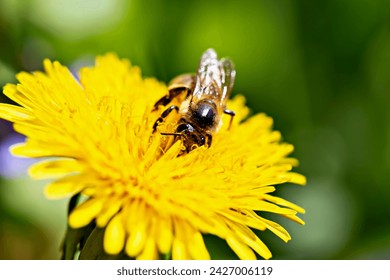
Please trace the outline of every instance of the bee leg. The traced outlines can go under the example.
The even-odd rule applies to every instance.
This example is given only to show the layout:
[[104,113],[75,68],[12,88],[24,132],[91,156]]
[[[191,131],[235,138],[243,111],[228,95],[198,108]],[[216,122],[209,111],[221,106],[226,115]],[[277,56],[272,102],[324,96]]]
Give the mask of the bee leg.
[[186,93],[187,96],[188,94],[188,88],[184,87],[179,87],[177,88],[176,88],[169,90],[167,95],[164,96],[155,103],[153,108],[152,112],[156,110],[157,110],[160,105],[165,106],[169,104],[172,100],[173,99],[181,94]]
[[156,121],[153,126],[153,133],[155,132],[158,125],[174,110],[177,112],[179,111],[179,107],[175,105],[172,105],[164,111],[161,115]]
[[210,134],[206,134],[205,145],[208,149],[211,145],[212,141],[212,135]]
[[[174,133],[162,132],[159,134],[166,136],[174,136],[175,138],[176,139],[177,137],[181,137],[179,138],[183,137],[182,133],[178,133],[176,132]],[[175,143],[176,141],[175,139]]]
[[229,124],[228,130],[230,130],[233,120],[234,116],[235,116],[235,112],[231,110],[227,109],[225,109],[224,112],[226,114],[230,116],[231,116]]

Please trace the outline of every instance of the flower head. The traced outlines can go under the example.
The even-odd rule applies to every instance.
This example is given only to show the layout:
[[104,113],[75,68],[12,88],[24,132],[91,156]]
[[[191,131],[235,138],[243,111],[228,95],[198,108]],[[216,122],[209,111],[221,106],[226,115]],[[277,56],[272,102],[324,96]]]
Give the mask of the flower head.
[[294,150],[292,145],[281,142],[281,133],[272,130],[272,119],[263,114],[248,117],[249,112],[242,95],[228,101],[228,106],[237,113],[229,130],[225,124],[213,138],[213,144],[208,148],[202,146],[184,154],[181,141],[172,141],[172,136],[163,135],[158,131],[172,131],[179,118],[173,112],[154,133],[152,127],[165,108],[153,111],[153,106],[167,91],[167,87],[153,78],[142,79],[139,67],[131,66],[130,61],[118,59],[114,54],[97,57],[95,66],[82,68],[77,80],[68,69],[57,62],[44,61],[45,72],[21,73],[17,75],[20,84],[7,84],[4,89],[5,94],[21,106],[0,104],[0,117],[13,122],[16,131],[27,136],[26,142],[12,147],[13,155],[46,159],[30,167],[29,174],[36,179],[54,179],[46,188],[46,197],[58,199],[81,194],[85,197],[70,213],[68,221],[71,228],[82,228],[92,223],[104,230],[103,246],[106,253],[115,255],[124,252],[131,258],[144,259],[156,259],[161,254],[168,254],[174,259],[209,259],[210,255],[203,240],[203,234],[211,234],[225,240],[240,259],[255,259],[257,254],[266,259],[272,257],[269,249],[251,229],[269,230],[287,242],[290,238],[288,232],[278,224],[263,217],[262,212],[275,213],[302,224],[304,223],[296,214],[305,212],[302,208],[281,198],[272,195],[276,185],[288,182],[305,185],[305,177],[291,171],[298,161],[287,156]]

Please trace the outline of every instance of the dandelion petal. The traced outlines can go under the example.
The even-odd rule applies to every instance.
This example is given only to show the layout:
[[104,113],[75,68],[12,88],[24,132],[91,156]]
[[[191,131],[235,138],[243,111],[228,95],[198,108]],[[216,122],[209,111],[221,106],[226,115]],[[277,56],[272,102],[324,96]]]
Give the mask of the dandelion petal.
[[103,201],[102,201],[98,199],[89,199],[77,207],[69,216],[68,221],[70,226],[74,228],[79,228],[88,225],[97,215],[101,210],[103,206]]
[[125,232],[122,221],[121,220],[122,218],[120,214],[118,214],[111,220],[106,228],[104,236],[104,248],[107,253],[112,255],[119,254],[122,250],[124,246],[125,242]]

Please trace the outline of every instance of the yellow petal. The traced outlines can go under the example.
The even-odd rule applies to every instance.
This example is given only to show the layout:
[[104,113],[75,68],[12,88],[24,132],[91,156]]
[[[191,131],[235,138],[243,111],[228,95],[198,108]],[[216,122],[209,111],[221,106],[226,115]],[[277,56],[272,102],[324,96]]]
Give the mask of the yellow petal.
[[305,223],[302,219],[295,215],[281,215],[299,224],[304,225],[305,225]]
[[251,239],[246,240],[244,239],[245,241],[248,245],[249,246],[262,257],[265,259],[270,259],[272,256],[271,252],[265,244],[256,236],[254,240],[249,240]]
[[10,149],[11,154],[15,155],[13,156],[18,156],[35,158],[51,156],[53,155],[53,151],[50,148],[36,145],[35,145],[28,142],[26,143],[16,144],[11,146]]
[[[287,207],[296,211],[299,213],[305,213],[305,210],[301,207],[293,203],[279,197],[274,196],[266,194],[264,195],[264,199],[265,199],[271,202],[282,206]],[[287,215],[289,215],[288,212]]]
[[33,165],[29,168],[28,172],[31,177],[35,179],[42,179],[53,178],[65,175],[69,173],[76,172],[81,172],[83,168],[79,161],[72,159],[58,159],[56,160],[48,160],[39,162]]
[[45,197],[52,199],[60,199],[64,198],[69,197],[83,190],[89,182],[88,177],[84,174],[79,175],[71,175],[53,182],[48,184],[45,189]]
[[294,172],[290,172],[289,175],[290,175],[290,179],[289,182],[301,185],[306,185],[306,177],[300,174]]
[[193,230],[194,232],[188,236],[188,247],[189,253],[192,259],[199,260],[208,260],[210,259],[210,255],[205,245],[202,234],[194,229]]
[[277,223],[261,217],[258,217],[258,219],[264,222],[267,228],[284,241],[287,242],[292,239],[290,235],[282,226]]
[[159,251],[163,254],[167,254],[171,251],[173,235],[172,231],[173,231],[171,219],[170,217],[160,217],[158,221],[157,222],[157,244]]
[[134,227],[132,232],[129,233],[129,236],[126,242],[126,246],[125,250],[127,254],[131,257],[136,257],[144,248],[147,237],[145,230],[141,224],[140,226],[136,227]]
[[96,222],[97,226],[102,228],[105,227],[112,217],[119,212],[120,208],[121,208],[124,200],[117,197],[110,197],[112,198],[108,199],[99,215],[96,219]]
[[247,245],[242,242],[238,241],[237,239],[232,236],[228,236],[226,239],[226,240],[227,243],[230,247],[237,255],[241,260],[255,260],[257,259],[255,254],[252,249],[250,249]]
[[31,113],[31,112],[22,107],[8,104],[0,104],[0,118],[2,118],[12,122],[18,122],[23,121],[32,120],[35,118],[34,117]]
[[262,257],[265,259],[268,259],[272,257],[272,255],[270,251],[266,245],[260,240],[258,236],[253,233],[249,228],[243,225],[235,224],[230,224],[230,228],[232,229],[239,240],[244,243],[250,247]]
[[68,221],[69,225],[74,228],[78,228],[83,227],[87,225],[98,215],[102,208],[104,203],[103,200],[99,199],[89,199],[74,209],[69,216]]
[[[33,104],[30,99],[25,96],[25,95],[18,91],[18,86],[13,84],[6,84],[3,90],[3,93],[12,100],[27,109],[30,109],[34,107]],[[25,75],[30,75],[30,74],[23,72],[21,72]]]
[[251,198],[247,198],[247,200],[245,200],[245,198],[239,200],[243,202],[240,204],[240,208],[250,209],[256,211],[263,211],[275,213],[280,214],[296,214],[296,211],[291,209],[285,208],[280,207],[272,203],[271,203],[264,201],[259,200],[259,198],[255,199]]
[[106,253],[114,255],[119,254],[122,250],[124,246],[125,242],[125,231],[123,225],[122,218],[120,214],[118,214],[114,216],[114,217],[109,223],[105,231],[104,238],[104,248]]
[[143,249],[142,253],[138,255],[136,259],[139,260],[153,260],[158,258],[158,253],[156,244],[154,239],[150,236],[147,240]]
[[189,256],[186,248],[186,244],[181,240],[176,237],[173,239],[172,246],[172,259],[175,260],[188,260],[189,258]]
[[126,246],[125,251],[130,257],[134,257],[141,253],[144,248],[148,235],[147,231],[150,219],[150,213],[144,202],[141,200],[134,200],[124,211],[124,217],[126,217],[125,223],[126,229],[129,235],[126,242]]
[[186,240],[185,239],[183,226],[181,220],[175,219],[174,222],[175,235],[173,240],[172,247],[172,259],[175,260],[188,260],[190,257],[187,248]]

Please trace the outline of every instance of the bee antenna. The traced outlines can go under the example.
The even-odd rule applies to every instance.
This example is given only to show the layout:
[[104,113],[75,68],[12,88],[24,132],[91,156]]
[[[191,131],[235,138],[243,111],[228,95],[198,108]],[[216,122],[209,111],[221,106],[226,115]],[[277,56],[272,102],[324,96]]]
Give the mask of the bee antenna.
[[159,134],[166,136],[180,136],[183,134],[179,133],[166,133],[162,132]]

